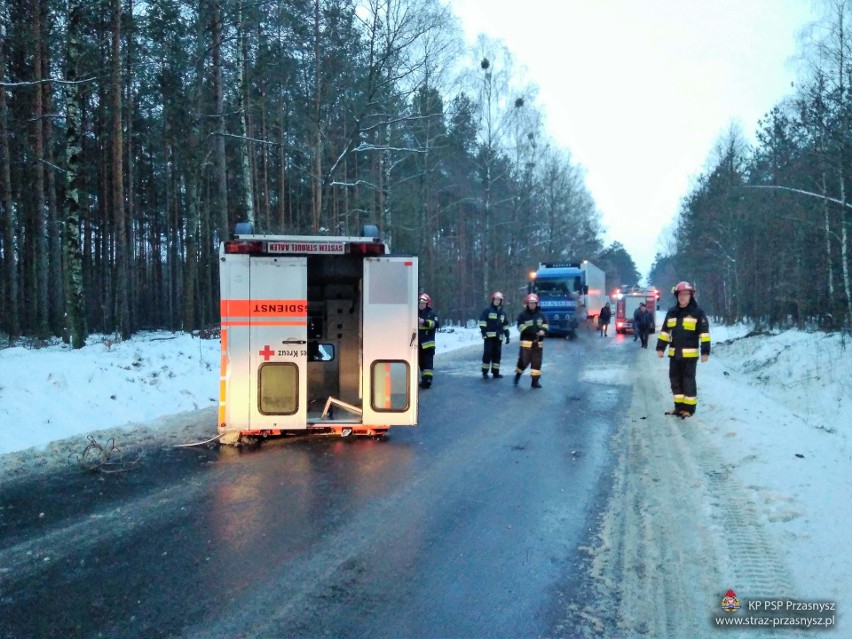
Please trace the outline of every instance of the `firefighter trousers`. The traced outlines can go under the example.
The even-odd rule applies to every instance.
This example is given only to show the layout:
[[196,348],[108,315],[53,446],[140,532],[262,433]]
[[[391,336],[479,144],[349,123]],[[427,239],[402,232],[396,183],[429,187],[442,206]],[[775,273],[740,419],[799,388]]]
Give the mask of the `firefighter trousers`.
[[697,393],[696,374],[698,358],[682,358],[670,357],[669,364],[669,378],[674,401],[675,413],[684,411],[694,415],[697,405]]
[[502,356],[502,346],[503,342],[502,338],[489,338],[484,339],[483,355],[482,360],[482,370],[485,374],[490,370],[499,373]]
[[541,377],[541,369],[543,357],[543,347],[541,342],[537,341],[533,341],[530,347],[522,345],[519,352],[519,356],[516,369],[516,374],[521,374],[530,365],[530,375],[535,379]]
[[434,346],[426,348],[419,347],[418,362],[422,381],[431,384],[433,376],[433,365],[435,350]]

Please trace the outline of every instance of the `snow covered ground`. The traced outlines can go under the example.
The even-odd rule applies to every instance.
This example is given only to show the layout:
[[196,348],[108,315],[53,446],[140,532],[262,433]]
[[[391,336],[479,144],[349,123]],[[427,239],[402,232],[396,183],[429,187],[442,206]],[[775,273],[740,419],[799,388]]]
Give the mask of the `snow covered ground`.
[[[838,602],[838,636],[852,636],[852,624],[842,622],[852,611],[852,549],[849,542],[852,528],[852,384],[852,338],[838,334],[808,333],[794,330],[749,336],[749,326],[727,327],[711,325],[713,356],[698,368],[699,407],[691,428],[700,429],[704,444],[741,488],[750,515],[767,533],[795,583],[795,591],[808,599]],[[0,350],[0,477],[58,463],[72,463],[68,451],[83,450],[90,434],[99,438],[114,437],[120,442],[187,443],[215,436],[219,351],[218,340],[203,340],[186,334],[155,333],[140,334],[125,342],[94,335],[86,348],[75,351],[60,344],[34,349],[18,347]],[[652,348],[637,355],[645,359],[637,370],[651,370],[655,396],[662,399],[661,412],[668,407],[667,361],[655,358]],[[438,333],[438,353],[480,343],[477,328],[452,328]],[[691,422],[670,418],[673,428],[686,428]],[[631,340],[613,347],[635,347]]]
[[[659,360],[652,351],[640,353],[631,373],[634,392],[625,421],[611,442],[616,462],[611,478],[611,494],[599,522],[596,542],[587,550],[594,583],[592,608],[581,611],[611,637],[661,637],[716,636],[715,622],[746,617],[722,612],[721,602],[729,588],[743,601],[767,598],[836,603],[837,611],[832,636],[852,637],[848,613],[852,608],[852,552],[848,544],[852,507],[849,496],[852,485],[852,394],[847,380],[852,372],[849,336],[802,333],[795,331],[750,336],[748,327],[715,327],[710,323],[714,346],[709,362],[698,365],[698,411],[688,420],[660,415],[671,403],[666,360]],[[750,628],[723,632],[736,637],[801,636],[787,627],[774,630]]]

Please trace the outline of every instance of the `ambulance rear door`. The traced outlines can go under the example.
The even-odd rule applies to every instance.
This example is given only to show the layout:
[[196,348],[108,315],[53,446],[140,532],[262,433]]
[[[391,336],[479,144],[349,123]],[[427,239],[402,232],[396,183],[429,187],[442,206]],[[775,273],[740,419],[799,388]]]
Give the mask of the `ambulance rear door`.
[[251,378],[249,390],[250,411],[249,416],[250,430],[306,429],[307,422],[307,257],[251,257],[250,268],[250,344]]
[[417,311],[418,263],[416,256],[383,256],[365,259],[362,296],[363,320],[362,378],[363,420],[364,425],[414,425],[417,421],[418,375]]

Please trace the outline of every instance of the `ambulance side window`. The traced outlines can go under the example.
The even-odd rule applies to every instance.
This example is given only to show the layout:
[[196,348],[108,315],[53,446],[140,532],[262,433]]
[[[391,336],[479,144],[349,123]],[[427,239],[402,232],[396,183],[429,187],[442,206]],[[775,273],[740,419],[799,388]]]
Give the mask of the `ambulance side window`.
[[258,372],[258,409],[262,414],[271,415],[292,415],[298,411],[299,369],[293,362],[269,362],[261,365]]
[[371,369],[371,406],[374,411],[407,411],[410,401],[409,378],[409,367],[408,362],[402,361],[377,360],[373,362]]

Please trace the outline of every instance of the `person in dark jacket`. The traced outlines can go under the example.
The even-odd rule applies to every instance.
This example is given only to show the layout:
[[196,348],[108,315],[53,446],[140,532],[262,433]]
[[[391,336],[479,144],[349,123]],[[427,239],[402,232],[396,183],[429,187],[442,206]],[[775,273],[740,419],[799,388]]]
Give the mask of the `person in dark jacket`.
[[418,362],[421,376],[420,387],[426,389],[430,388],[433,380],[433,366],[436,343],[434,334],[439,326],[439,320],[431,305],[431,299],[428,294],[424,293],[418,297]]
[[540,380],[543,355],[543,348],[544,338],[549,328],[545,316],[538,307],[539,299],[536,294],[532,293],[524,298],[525,308],[519,315],[517,319],[517,325],[520,335],[520,347],[518,360],[515,373],[514,384],[518,384],[524,370],[529,366],[531,370],[531,388],[541,388]]
[[657,357],[662,358],[667,347],[669,351],[669,376],[674,402],[674,409],[665,414],[676,415],[684,419],[693,415],[697,406],[697,395],[696,372],[698,359],[705,363],[709,358],[711,345],[708,319],[704,311],[696,304],[694,287],[685,281],[681,281],[672,289],[678,303],[669,309],[662,326],[656,347]]
[[639,337],[639,331],[638,327],[640,320],[641,315],[644,310],[644,303],[640,303],[639,307],[634,311],[633,320],[633,341],[637,341]]
[[503,340],[507,346],[510,342],[508,317],[503,307],[504,296],[501,292],[497,291],[491,295],[491,304],[482,312],[479,323],[479,327],[484,341],[481,371],[483,378],[488,378],[489,370],[494,378],[503,378],[500,370]]
[[641,303],[634,315],[634,340],[638,334],[642,348],[647,348],[649,332],[653,326],[654,320],[653,316],[647,308],[645,303]]
[[608,327],[611,320],[611,308],[609,302],[606,302],[603,308],[601,309],[598,320],[598,324],[600,335],[603,337],[607,336]]

